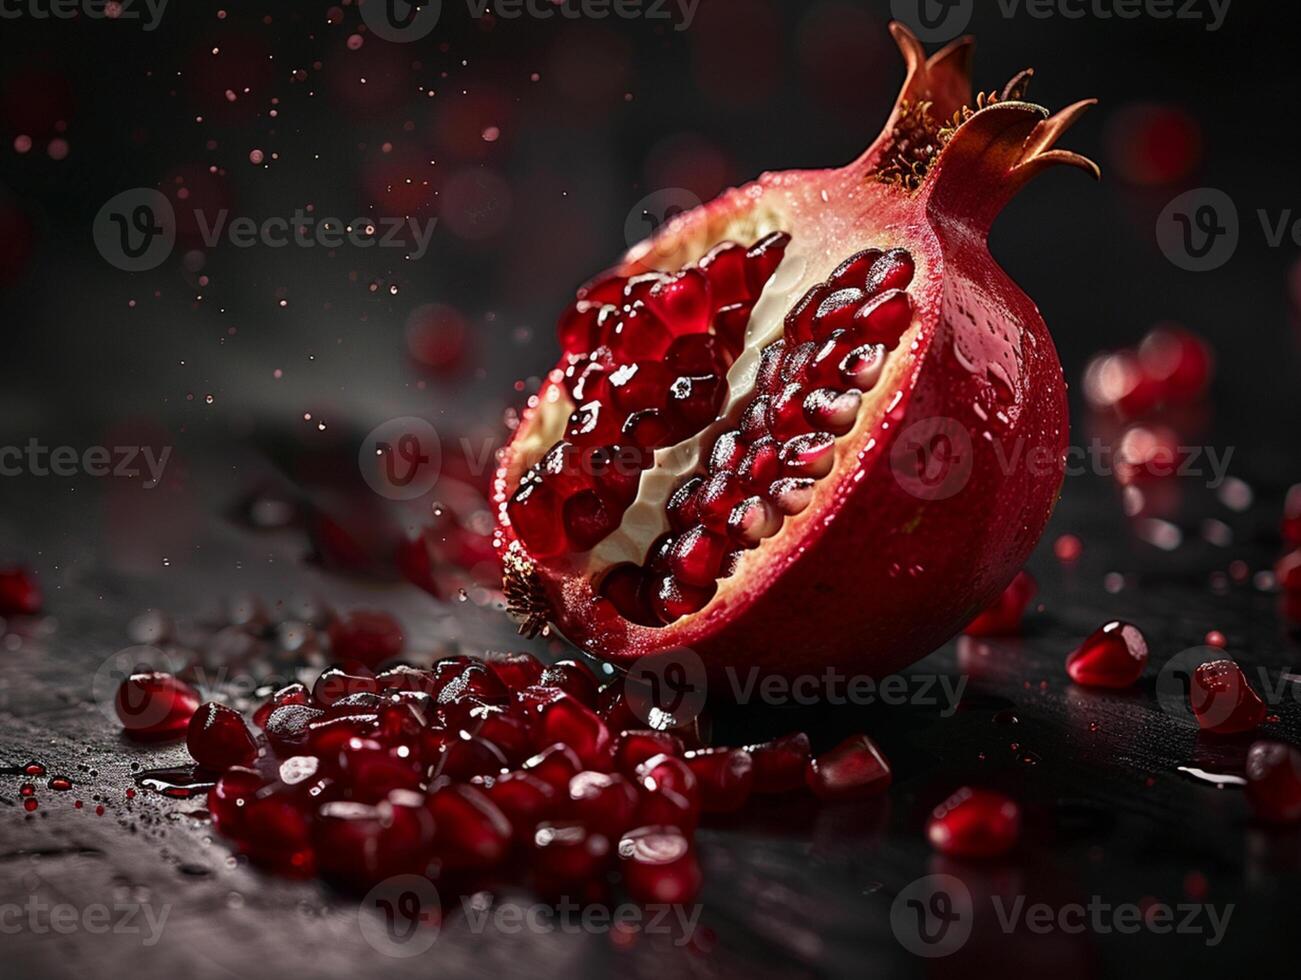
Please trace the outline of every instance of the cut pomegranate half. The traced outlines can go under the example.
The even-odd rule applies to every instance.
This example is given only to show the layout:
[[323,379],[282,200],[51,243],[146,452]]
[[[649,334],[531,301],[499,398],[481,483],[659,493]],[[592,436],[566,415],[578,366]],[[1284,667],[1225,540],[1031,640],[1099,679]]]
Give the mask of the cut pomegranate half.
[[588,651],[624,663],[653,651],[691,646],[712,670],[751,665],[790,675],[820,662],[890,671],[927,654],[1002,593],[1041,534],[1060,485],[1067,427],[1061,364],[1035,307],[992,261],[983,241],[998,212],[1031,177],[1058,162],[1098,174],[1090,160],[1053,147],[1089,103],[1083,101],[1055,115],[1024,100],[1028,71],[997,92],[973,98],[968,75],[970,40],[959,41],[927,60],[917,39],[897,23],[892,28],[908,66],[906,82],[883,133],[859,159],[842,169],[771,174],[674,220],[581,291],[559,322],[563,355],[522,414],[493,482],[508,600],[529,634],[551,625]]

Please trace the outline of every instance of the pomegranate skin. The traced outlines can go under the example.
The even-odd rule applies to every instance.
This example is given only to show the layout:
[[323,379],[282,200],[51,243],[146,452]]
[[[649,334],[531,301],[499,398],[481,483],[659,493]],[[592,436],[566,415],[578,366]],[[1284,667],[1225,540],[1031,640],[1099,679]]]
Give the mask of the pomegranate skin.
[[[595,593],[595,581],[571,562],[533,561],[505,515],[505,505],[528,464],[549,394],[546,384],[503,454],[494,489],[508,590],[544,598],[546,619],[579,647],[623,665],[649,653],[685,646],[695,650],[715,679],[730,666],[792,676],[831,666],[882,677],[930,653],[996,599],[1020,569],[1045,527],[1061,483],[1068,432],[1066,390],[1060,361],[1037,308],[990,257],[984,236],[1000,210],[1030,177],[1058,161],[1097,171],[1089,161],[1050,147],[1087,104],[1082,102],[1049,119],[1047,111],[1011,97],[972,116],[946,146],[915,193],[876,180],[903,109],[897,105],[884,134],[857,161],[842,169],[768,174],[668,223],[657,236],[633,248],[614,271],[621,275],[681,267],[748,220],[789,232],[808,263],[795,294],[825,279],[838,264],[865,247],[907,249],[916,264],[913,322],[896,351],[888,383],[896,396],[865,403],[852,432],[836,442],[834,471],[816,483],[813,502],[741,562],[700,610],[659,629],[627,621]],[[928,60],[907,29],[893,25],[909,71],[899,102],[932,101],[940,118],[970,103],[969,41],[957,42]],[[906,470],[913,443],[923,447],[945,437],[960,451],[939,491]]]

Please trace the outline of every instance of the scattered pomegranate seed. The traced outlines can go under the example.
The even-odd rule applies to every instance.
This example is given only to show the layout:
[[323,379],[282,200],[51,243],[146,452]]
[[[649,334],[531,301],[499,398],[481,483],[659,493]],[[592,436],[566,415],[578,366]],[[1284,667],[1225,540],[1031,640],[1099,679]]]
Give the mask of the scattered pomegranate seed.
[[733,812],[740,809],[748,802],[754,783],[754,761],[746,749],[714,748],[697,750],[686,753],[685,761],[695,776],[700,791],[701,809],[708,813]]
[[632,783],[622,775],[585,771],[572,776],[568,788],[568,800],[564,811],[570,819],[578,820],[591,829],[611,839],[616,839],[631,827],[638,807],[638,793]]
[[753,789],[755,793],[767,794],[787,792],[805,786],[805,773],[811,758],[811,748],[808,736],[801,732],[790,734],[768,742],[752,745],[746,747],[752,759],[754,772]]
[[1201,664],[1195,670],[1190,684],[1189,700],[1201,730],[1217,734],[1232,734],[1253,730],[1261,724],[1266,714],[1265,705],[1251,687],[1238,665],[1232,660],[1224,659]]
[[643,825],[659,825],[674,826],[687,833],[693,831],[697,823],[700,810],[700,792],[695,773],[681,758],[662,754],[653,757],[636,768],[635,779],[642,793],[637,822]]
[[627,730],[622,732],[617,741],[614,756],[614,766],[617,771],[627,776],[635,776],[636,768],[652,757],[662,754],[682,756],[685,750],[681,739],[671,733],[653,730]]
[[1253,744],[1248,752],[1246,764],[1246,796],[1258,817],[1272,823],[1294,823],[1301,820],[1301,753],[1291,746],[1279,742],[1261,741]]
[[889,765],[876,745],[865,735],[860,734],[849,737],[832,750],[810,760],[805,771],[805,783],[821,800],[832,801],[860,799],[876,795],[888,789],[892,776]]
[[515,652],[511,653],[489,653],[486,658],[487,664],[510,691],[519,691],[540,681],[544,666],[537,658],[526,652]]
[[29,615],[39,614],[43,605],[43,597],[39,586],[27,570],[19,567],[0,568],[0,616]]
[[485,792],[468,785],[456,785],[429,795],[426,808],[435,821],[435,853],[444,868],[449,870],[486,869],[500,864],[508,855],[512,837],[511,823],[500,809]]
[[927,837],[934,848],[947,855],[966,858],[989,858],[1003,855],[1012,849],[1020,835],[1021,815],[1019,806],[1012,799],[993,791],[963,787],[934,809],[927,825]]
[[538,682],[542,685],[558,688],[588,707],[595,708],[597,699],[598,685],[596,676],[587,665],[572,659],[565,659],[556,662],[544,670]]
[[219,772],[231,767],[247,765],[253,762],[257,755],[257,746],[241,715],[232,708],[213,702],[206,702],[197,709],[190,719],[187,731],[187,748],[191,756],[201,767]]
[[1109,688],[1124,688],[1133,685],[1142,674],[1148,660],[1148,650],[1145,637],[1137,627],[1121,621],[1111,621],[1091,634],[1078,649],[1069,655],[1066,662],[1066,669],[1073,682],[1085,686]]
[[150,739],[178,736],[185,731],[201,700],[199,694],[186,683],[169,674],[161,672],[145,672],[131,675],[120,684],[115,700],[115,709],[118,717],[127,733],[135,738]]
[[277,708],[288,704],[307,705],[310,701],[310,695],[307,689],[303,684],[295,682],[278,690],[263,704],[256,710],[253,716],[253,723],[260,728],[265,728],[271,713]]
[[636,829],[623,836],[618,846],[625,884],[630,895],[639,902],[650,904],[679,904],[691,902],[698,893],[702,882],[702,875],[689,839],[675,827],[649,826]]
[[1025,610],[1037,592],[1037,584],[1031,575],[1024,570],[1019,572],[996,600],[965,627],[963,633],[970,636],[988,636],[1011,635],[1020,633]]

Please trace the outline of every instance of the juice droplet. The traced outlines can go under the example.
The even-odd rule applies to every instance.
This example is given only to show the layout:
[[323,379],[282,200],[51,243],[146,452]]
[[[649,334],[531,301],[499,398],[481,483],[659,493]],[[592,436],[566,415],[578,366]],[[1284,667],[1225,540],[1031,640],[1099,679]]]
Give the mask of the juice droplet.
[[34,798],[29,798],[24,801],[24,808],[28,813],[33,812],[38,809],[39,805],[38,801]]
[[53,790],[60,791],[66,791],[72,789],[72,784],[71,780],[65,777],[52,777],[48,783],[48,787]]
[[21,786],[19,792],[22,797],[30,797],[34,795],[35,791],[34,785],[30,783],[26,783]]
[[42,764],[37,762],[30,762],[24,767],[23,771],[26,775],[33,776],[41,776],[46,774],[46,767]]

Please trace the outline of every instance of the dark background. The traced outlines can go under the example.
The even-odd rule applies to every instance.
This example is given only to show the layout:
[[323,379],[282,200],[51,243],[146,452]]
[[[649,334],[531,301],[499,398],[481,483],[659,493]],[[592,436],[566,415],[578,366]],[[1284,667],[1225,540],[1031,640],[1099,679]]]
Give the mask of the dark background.
[[[113,480],[6,478],[0,484],[0,561],[21,560],[38,570],[54,620],[6,651],[4,765],[37,752],[97,770],[96,792],[120,805],[126,753],[89,702],[85,677],[125,640],[124,622],[147,605],[191,615],[215,596],[251,589],[273,600],[305,586],[399,611],[421,647],[510,642],[487,588],[445,603],[384,580],[392,569],[305,561],[323,549],[318,526],[254,535],[237,505],[269,482],[325,512],[355,484],[359,439],[386,418],[414,414],[482,443],[554,359],[553,319],[576,285],[618,257],[630,208],[653,190],[683,187],[703,200],[762,171],[845,163],[874,138],[902,78],[888,33],[889,3],[704,0],[689,30],[640,21],[472,20],[450,1],[433,36],[411,44],[347,43],[362,23],[354,6],[171,3],[155,32],[124,22],[0,20],[0,445],[145,443],[175,447],[163,488]],[[1085,937],[1065,943],[974,944],[940,973],[989,958],[1084,975],[1152,956],[1173,968],[1264,966],[1288,937],[1299,840],[1252,826],[1240,795],[1186,780],[1177,765],[1235,772],[1246,745],[1205,744],[1153,708],[1151,677],[1133,697],[1097,698],[1066,685],[1060,658],[1092,628],[1121,615],[1147,630],[1156,662],[1220,628],[1241,660],[1281,672],[1295,660],[1296,643],[1251,575],[1273,565],[1283,490],[1300,479],[1296,245],[1268,248],[1255,213],[1296,208],[1297,16],[1291,5],[1238,3],[1218,33],[1195,21],[1003,18],[995,3],[976,4],[977,86],[991,90],[1028,64],[1039,69],[1031,97],[1053,108],[1090,95],[1102,100],[1064,142],[1101,163],[1102,185],[1063,170],[1034,182],[995,225],[991,251],[1045,313],[1073,389],[1075,443],[1111,428],[1082,410],[1078,380],[1091,353],[1135,343],[1158,320],[1180,321],[1214,345],[1219,373],[1189,438],[1234,453],[1231,472],[1254,492],[1250,507],[1229,508],[1199,481],[1182,484],[1172,518],[1185,543],[1169,553],[1140,541],[1111,479],[1073,477],[1032,567],[1044,590],[1024,640],[975,651],[950,645],[925,664],[974,676],[972,693],[954,720],[918,708],[785,719],[829,733],[864,728],[880,738],[900,778],[885,809],[771,813],[705,834],[710,950],[616,953],[594,940],[516,939],[491,950],[443,942],[447,969],[660,973],[666,963],[702,974],[924,972],[889,936],[889,895],[935,864],[918,832],[927,809],[963,780],[1001,784],[1027,805],[1027,847],[1004,867],[963,871],[974,889],[1176,902],[1209,884],[1208,901],[1241,903],[1224,949],[1209,952],[1185,937]],[[36,886],[101,895],[141,887],[178,904],[178,923],[138,967],[228,970],[295,961],[270,933],[313,948],[312,970],[353,973],[370,949],[331,918],[331,897],[227,867],[171,802],[143,799],[99,824],[53,800],[35,817],[2,810],[9,895]],[[184,232],[172,257],[151,273],[121,273],[97,254],[89,229],[106,200],[136,186],[259,219],[314,205],[318,215],[439,218],[428,255],[409,262],[400,250],[211,248]],[[1227,191],[1243,219],[1237,255],[1214,273],[1184,273],[1163,257],[1152,233],[1158,213],[1175,194],[1204,185]],[[464,323],[464,353],[452,366],[423,365],[407,339],[408,316],[430,302]],[[82,935],[53,950],[45,936],[14,939],[26,962],[64,973],[125,951]],[[1068,568],[1052,559],[1052,541],[1067,531],[1084,539],[1083,558]],[[1208,517],[1231,527],[1231,544],[1210,545],[1198,531]],[[1280,707],[1279,738],[1298,732],[1296,702]],[[992,719],[1015,706],[1021,728],[1013,739]],[[420,522],[428,500],[401,510],[395,524]],[[208,865],[207,876],[177,876],[184,859]],[[1040,763],[1026,766],[1009,744],[1032,745]],[[360,510],[392,512],[378,497]]]

